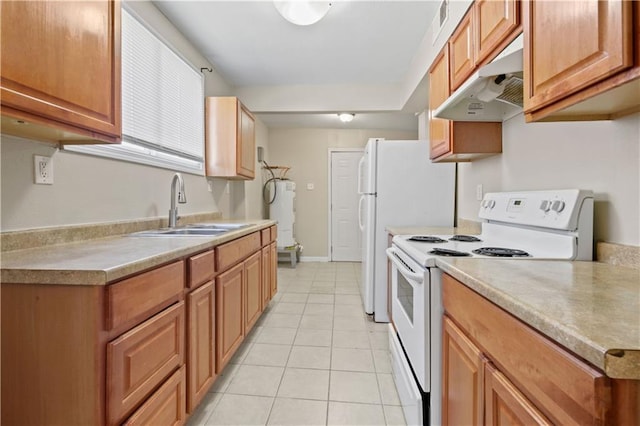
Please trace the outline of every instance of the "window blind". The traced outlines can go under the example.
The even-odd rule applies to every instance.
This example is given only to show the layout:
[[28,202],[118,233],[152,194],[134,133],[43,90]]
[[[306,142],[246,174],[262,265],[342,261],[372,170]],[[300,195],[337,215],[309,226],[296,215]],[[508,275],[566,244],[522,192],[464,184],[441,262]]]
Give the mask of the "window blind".
[[188,64],[123,8],[122,15],[122,122],[123,140],[132,143],[190,159],[202,161],[204,141],[204,96],[202,75]]

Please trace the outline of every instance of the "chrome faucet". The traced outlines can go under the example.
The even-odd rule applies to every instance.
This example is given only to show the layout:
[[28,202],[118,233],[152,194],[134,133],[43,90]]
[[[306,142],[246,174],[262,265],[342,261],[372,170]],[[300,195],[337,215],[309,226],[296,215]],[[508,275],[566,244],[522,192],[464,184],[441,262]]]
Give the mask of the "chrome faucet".
[[176,205],[175,195],[176,193],[176,182],[179,185],[178,190],[178,203],[183,204],[187,202],[185,192],[183,179],[180,173],[176,173],[173,178],[171,184],[171,203],[169,212],[168,225],[171,228],[175,227],[179,218],[178,213],[178,209]]

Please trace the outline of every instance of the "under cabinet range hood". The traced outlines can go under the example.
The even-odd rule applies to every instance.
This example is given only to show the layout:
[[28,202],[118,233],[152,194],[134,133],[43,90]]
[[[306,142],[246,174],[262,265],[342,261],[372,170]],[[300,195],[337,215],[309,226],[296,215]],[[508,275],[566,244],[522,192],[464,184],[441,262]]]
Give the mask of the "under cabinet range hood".
[[468,78],[454,93],[433,112],[433,116],[456,121],[469,121],[502,122],[522,112],[523,100],[523,48],[522,35],[520,35],[490,63],[482,67]]

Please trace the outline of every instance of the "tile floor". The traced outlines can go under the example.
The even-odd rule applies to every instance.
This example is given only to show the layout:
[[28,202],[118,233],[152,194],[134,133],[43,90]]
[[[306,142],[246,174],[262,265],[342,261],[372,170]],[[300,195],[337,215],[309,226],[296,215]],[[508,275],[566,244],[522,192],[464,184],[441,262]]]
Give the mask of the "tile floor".
[[375,324],[364,314],[359,291],[360,263],[342,263],[300,263],[293,268],[281,264],[278,270],[278,292],[256,325],[213,386],[204,400],[188,421],[188,426],[203,425],[404,425],[405,421],[391,373],[386,324]]

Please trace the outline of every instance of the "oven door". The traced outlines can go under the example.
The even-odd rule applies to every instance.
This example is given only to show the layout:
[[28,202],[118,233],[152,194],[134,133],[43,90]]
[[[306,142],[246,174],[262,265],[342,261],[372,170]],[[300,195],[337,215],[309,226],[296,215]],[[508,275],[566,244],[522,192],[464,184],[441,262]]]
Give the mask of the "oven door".
[[424,392],[430,392],[429,365],[430,361],[429,350],[430,345],[429,336],[429,276],[428,271],[396,247],[393,246],[387,250],[387,255],[391,262],[392,271],[391,276],[392,289],[391,293],[392,299],[392,318],[400,340],[419,383]]

